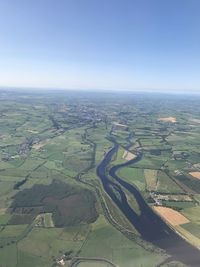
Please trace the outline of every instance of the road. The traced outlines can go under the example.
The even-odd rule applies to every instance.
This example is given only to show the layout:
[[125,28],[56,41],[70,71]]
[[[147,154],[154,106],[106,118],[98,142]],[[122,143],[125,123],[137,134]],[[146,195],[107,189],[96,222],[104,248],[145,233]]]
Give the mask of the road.
[[93,257],[95,258],[91,257],[93,258],[85,257],[76,257],[74,258],[73,259],[70,265],[68,266],[71,267],[78,267],[78,265],[82,262],[96,262],[108,264],[111,266],[109,267],[120,267],[109,260],[102,258],[97,258]]

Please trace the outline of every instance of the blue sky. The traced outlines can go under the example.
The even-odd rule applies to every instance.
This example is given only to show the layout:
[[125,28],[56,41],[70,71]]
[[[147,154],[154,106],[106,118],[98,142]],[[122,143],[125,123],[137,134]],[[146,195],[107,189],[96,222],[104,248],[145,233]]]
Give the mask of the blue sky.
[[143,90],[178,91],[200,91],[200,0],[195,0],[0,0],[0,86],[44,87],[76,89]]

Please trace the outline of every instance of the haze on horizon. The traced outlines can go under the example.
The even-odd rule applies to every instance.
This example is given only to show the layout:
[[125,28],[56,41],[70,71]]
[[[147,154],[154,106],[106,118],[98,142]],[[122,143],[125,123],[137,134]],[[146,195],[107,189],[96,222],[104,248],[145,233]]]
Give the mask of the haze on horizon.
[[63,88],[75,89],[134,90],[186,92],[200,92],[200,18],[199,14],[200,6],[200,0],[169,0],[165,1],[155,0],[52,0],[0,0],[0,86],[26,87]]

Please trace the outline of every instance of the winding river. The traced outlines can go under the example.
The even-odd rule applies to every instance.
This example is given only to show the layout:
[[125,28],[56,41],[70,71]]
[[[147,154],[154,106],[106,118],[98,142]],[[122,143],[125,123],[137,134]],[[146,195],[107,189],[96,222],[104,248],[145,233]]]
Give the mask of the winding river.
[[[141,194],[137,188],[121,179],[116,173],[121,168],[135,163],[142,159],[142,152],[138,153],[137,157],[125,163],[116,165],[110,168],[108,172],[108,166],[112,159],[114,154],[117,152],[119,145],[115,143],[113,148],[107,153],[102,161],[97,168],[97,174],[101,180],[103,186],[105,191],[111,198],[131,223],[137,230],[141,235],[143,239],[147,241],[152,243],[158,247],[165,250],[169,254],[171,255],[174,260],[180,261],[188,266],[195,267],[200,267],[200,252],[198,249],[191,245],[182,238],[165,223],[148,205],[143,198]],[[129,191],[136,200],[140,209],[140,213],[139,215],[132,209],[127,200],[126,195],[123,190],[123,188]],[[111,181],[107,176],[107,172],[111,175],[116,182]]]

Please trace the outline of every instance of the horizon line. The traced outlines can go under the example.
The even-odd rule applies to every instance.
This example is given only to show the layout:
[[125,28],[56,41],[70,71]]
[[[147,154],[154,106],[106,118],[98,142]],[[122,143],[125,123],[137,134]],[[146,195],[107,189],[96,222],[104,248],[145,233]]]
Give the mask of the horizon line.
[[162,89],[152,89],[148,88],[140,89],[119,89],[99,88],[77,88],[57,87],[48,87],[40,86],[42,87],[36,86],[35,87],[29,86],[11,86],[7,85],[9,86],[0,86],[0,91],[6,90],[10,91],[14,90],[19,91],[31,90],[31,93],[33,89],[34,90],[38,92],[38,90],[46,91],[51,91],[51,92],[55,91],[60,92],[73,91],[78,92],[82,91],[83,92],[97,92],[108,93],[112,92],[119,93],[125,92],[123,93],[158,93],[163,94],[182,95],[200,95],[200,91],[193,90],[193,91],[189,89],[183,91],[175,89],[168,89],[170,90]]

